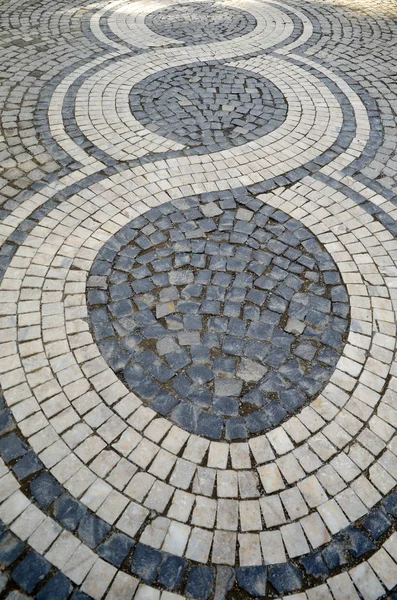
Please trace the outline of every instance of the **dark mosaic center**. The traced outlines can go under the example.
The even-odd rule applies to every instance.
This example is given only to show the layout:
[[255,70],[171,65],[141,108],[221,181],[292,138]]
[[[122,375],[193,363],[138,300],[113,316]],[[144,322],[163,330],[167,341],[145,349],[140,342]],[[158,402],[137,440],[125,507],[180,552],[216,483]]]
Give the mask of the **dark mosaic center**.
[[88,283],[89,315],[95,338],[105,359],[127,386],[159,413],[167,416],[183,428],[214,439],[237,439],[273,427],[319,393],[329,379],[342,350],[348,327],[348,295],[333,260],[312,234],[297,221],[257,200],[244,198],[240,203],[230,199],[204,204],[191,197],[152,209],[126,226],[103,247],[92,267]]
[[171,68],[149,76],[134,86],[130,95],[130,105],[133,115],[149,130],[160,135],[174,140],[200,152],[212,152],[243,144],[258,138],[278,128],[285,120],[287,113],[287,102],[280,90],[269,80],[257,74],[225,65],[213,63]]
[[145,25],[159,35],[182,41],[187,44],[208,43],[227,40],[250,33],[257,25],[255,17],[248,12],[240,9],[218,5],[212,2],[196,2],[179,4],[154,11],[145,17]]

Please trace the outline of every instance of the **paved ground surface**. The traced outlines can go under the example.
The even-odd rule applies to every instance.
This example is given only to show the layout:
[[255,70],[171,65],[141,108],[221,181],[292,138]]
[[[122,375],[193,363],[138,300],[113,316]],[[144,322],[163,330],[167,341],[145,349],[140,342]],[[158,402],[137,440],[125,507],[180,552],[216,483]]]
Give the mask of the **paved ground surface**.
[[397,294],[397,125],[397,5],[395,0],[166,1],[3,0],[1,7],[0,101],[2,106],[0,242],[0,597],[10,600],[36,599],[245,600],[254,597],[300,600],[397,599],[397,369],[395,358]]

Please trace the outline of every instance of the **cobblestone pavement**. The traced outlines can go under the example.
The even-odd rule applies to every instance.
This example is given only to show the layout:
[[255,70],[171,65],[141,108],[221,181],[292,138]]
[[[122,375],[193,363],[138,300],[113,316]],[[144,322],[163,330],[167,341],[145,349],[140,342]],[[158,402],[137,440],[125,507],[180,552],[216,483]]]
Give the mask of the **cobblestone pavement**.
[[395,359],[397,295],[397,3],[393,0],[220,0],[181,1],[3,0],[0,17],[1,188],[0,227],[0,597],[9,600],[102,600],[247,600],[254,598],[301,600],[396,600],[397,596],[397,363]]

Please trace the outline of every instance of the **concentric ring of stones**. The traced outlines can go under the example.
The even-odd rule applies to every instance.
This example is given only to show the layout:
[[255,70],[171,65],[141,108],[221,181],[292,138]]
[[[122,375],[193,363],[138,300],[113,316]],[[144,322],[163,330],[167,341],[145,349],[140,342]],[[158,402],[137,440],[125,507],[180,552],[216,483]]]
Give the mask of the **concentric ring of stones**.
[[223,437],[225,426],[228,439],[246,438],[247,433],[257,433],[276,425],[318,393],[329,379],[341,352],[348,327],[347,294],[335,264],[309,231],[283,213],[253,200],[246,207],[231,200],[203,205],[191,198],[182,210],[171,204],[165,204],[134,220],[103,247],[92,267],[88,294],[91,324],[102,354],[131,390],[147,401],[150,407],[190,431],[216,439]]
[[[288,40],[292,41],[293,37],[303,38],[307,38],[311,25],[310,20],[298,9],[274,3],[263,4],[258,2],[251,2],[248,11],[245,3],[240,0],[236,0],[232,3],[227,1],[211,4],[208,12],[230,11],[234,14],[249,13],[251,22],[257,25],[250,31],[245,30],[245,35],[227,40],[213,39],[204,44],[199,42],[200,51],[216,49],[216,56],[230,48],[230,56],[236,56],[236,47],[244,53],[251,47],[256,50],[284,43]],[[166,37],[167,31],[157,33],[147,25],[153,13],[159,13],[170,8],[168,0],[158,0],[156,4],[157,8],[144,2],[135,2],[133,8],[129,3],[122,0],[114,3],[111,9],[100,9],[94,13],[91,19],[90,27],[95,36],[101,41],[119,50],[129,48],[139,36],[139,47],[143,48],[174,45],[178,47],[188,45],[190,56],[197,51],[196,44],[189,44],[188,40]],[[304,22],[307,29],[302,33],[300,26]],[[183,4],[198,4],[195,0]],[[206,24],[211,29],[211,23],[209,19]],[[204,15],[202,11],[202,19],[204,27]]]
[[156,33],[163,36],[182,41],[188,44],[207,43],[233,39],[251,32],[257,25],[255,17],[247,11],[213,3],[190,2],[183,5],[183,3],[153,11],[146,16],[145,24]]
[[[99,73],[113,52],[114,66],[129,63],[123,77],[132,71],[131,53],[140,36],[130,37],[130,23],[141,24],[148,10],[140,4],[127,6],[125,14],[140,17],[123,20],[124,3],[116,2],[104,19],[100,10],[88,18],[78,4],[61,20],[59,60],[78,30],[80,21],[91,24],[93,35],[86,29],[80,51],[81,63],[57,80],[40,98],[40,119],[34,121],[46,143],[36,151],[47,174],[55,170],[51,156],[63,166],[55,176],[42,176],[20,155],[30,181],[23,181],[7,162],[13,184],[4,186],[5,195],[18,200],[5,203],[2,259],[5,275],[0,292],[2,337],[0,367],[6,407],[0,412],[0,518],[8,530],[0,534],[0,560],[7,570],[0,580],[6,598],[15,589],[39,598],[71,594],[78,587],[90,597],[158,599],[225,597],[239,595],[302,598],[382,598],[393,593],[397,580],[394,522],[397,511],[396,486],[395,337],[395,206],[389,178],[394,177],[391,136],[395,126],[388,105],[387,79],[363,70],[370,96],[354,81],[356,72],[345,64],[346,53],[320,35],[343,14],[347,17],[337,29],[353,48],[364,43],[377,65],[391,64],[389,48],[381,44],[379,31],[392,36],[389,17],[374,12],[358,19],[353,10],[299,7],[303,30],[287,42],[288,24],[274,33],[282,45],[273,55],[235,62],[232,66],[263,74],[263,63],[286,54],[284,83],[268,78],[284,92],[291,113],[290,95],[281,88],[306,71],[312,79],[313,111],[328,103],[329,127],[320,134],[319,121],[294,146],[273,142],[274,161],[264,163],[255,144],[238,146],[240,155],[216,153],[190,157],[161,139],[139,147],[138,154],[147,158],[124,166],[117,162],[131,156],[131,142],[126,153],[109,151],[98,136],[103,124],[95,115],[88,145],[61,104],[80,99],[76,116],[84,127],[84,97],[68,86],[85,87],[85,73]],[[247,212],[257,203],[303,225],[333,258],[349,295],[350,331],[341,357],[322,392],[279,426],[245,441],[219,442],[184,430],[144,404],[112,373],[90,333],[86,296],[89,272],[105,247],[129,224],[173,203],[182,212],[192,194],[201,194],[198,207],[211,210],[233,200]],[[18,83],[6,108],[8,148],[18,157],[13,125],[30,153],[35,147],[31,129],[23,130],[38,86],[27,94],[21,121],[13,119]],[[10,79],[25,78],[27,90],[49,48],[28,37],[15,40],[12,35],[8,58],[33,43],[36,71],[31,70],[32,53]],[[201,43],[202,51],[181,55],[173,68],[208,59],[214,50]],[[106,114],[114,131],[123,131],[108,106],[118,87],[106,87]],[[138,81],[165,68],[168,50],[158,50],[156,66],[148,73],[137,72]],[[237,56],[229,42],[219,42],[216,60]],[[142,41],[142,48],[169,43],[153,33]],[[112,10],[123,28],[123,37],[112,36]],[[102,43],[106,53],[92,60],[87,48]],[[303,150],[302,143],[313,135],[320,141]],[[45,25],[57,32],[58,21],[52,17]],[[347,18],[356,34],[345,37]],[[24,11],[23,19],[39,14],[34,8]],[[329,51],[336,61],[331,70],[326,63]],[[306,154],[301,164],[295,160],[298,148]],[[151,51],[135,61],[149,64]],[[306,123],[311,110],[294,117]],[[255,39],[255,30],[236,41]],[[124,91],[126,99],[134,82],[129,81]],[[258,35],[263,21],[255,15]],[[383,129],[373,120],[382,117]],[[48,2],[43,13],[52,14]],[[302,96],[303,109],[310,100]]]
[[[285,120],[281,122],[276,118],[276,129],[251,142],[249,133],[245,133],[246,143],[241,146],[240,161],[247,153],[254,152],[251,173],[260,170],[258,181],[267,177],[266,167],[270,167],[277,162],[278,166],[277,173],[289,171],[292,165],[299,167],[328,149],[336,142],[343,122],[343,115],[337,99],[324,82],[300,65],[289,62],[275,56],[264,55],[255,58],[219,65],[219,70],[240,69],[268,79],[284,96],[289,109]],[[131,111],[129,102],[131,91],[137,83],[151,75],[158,75],[160,67],[167,69],[172,60],[176,67],[186,62],[178,48],[178,52],[171,50],[159,51],[161,64],[154,67],[148,66],[145,54],[132,57],[122,55],[115,64],[109,64],[86,78],[76,94],[76,123],[82,133],[101,150],[116,160],[132,160],[149,152],[158,153],[177,151],[188,156],[196,151],[178,141],[169,139],[159,131],[153,133],[139,122]],[[211,160],[225,161],[228,157],[228,151],[215,148],[210,148]],[[63,100],[55,93],[52,103],[62,106]],[[60,144],[65,149],[71,146],[63,134]],[[206,152],[199,162],[205,166],[208,161]],[[359,126],[366,129],[364,113]],[[55,120],[53,129],[57,140],[57,126]],[[295,157],[293,162],[290,154],[295,148]],[[88,109],[89,121],[84,116]],[[97,97],[103,98],[98,106]],[[113,105],[114,109],[110,114],[109,107]],[[279,153],[282,147],[286,155]]]
[[[195,456],[200,447],[200,443],[197,447],[197,443],[192,445],[191,444],[189,449],[189,442],[186,448],[186,450],[184,454],[187,458],[188,457],[190,453],[190,458],[192,458],[192,456]],[[232,457],[234,453],[234,457],[233,459],[235,463],[236,468],[237,467],[239,463],[243,458],[244,455],[241,455],[241,453],[242,447],[239,448],[240,452],[236,452],[232,450]],[[131,531],[131,527],[136,527],[136,525],[132,524],[127,525],[127,523],[131,523],[130,522],[128,519],[125,523],[126,516],[125,516],[123,521],[123,518],[120,519],[119,525],[122,529],[123,528],[127,527],[127,531]],[[273,440],[273,447],[275,448],[279,448],[279,452],[284,453],[286,449],[282,449],[282,446],[278,446],[278,444],[283,443],[282,440],[282,438],[279,442],[277,438],[271,438],[273,437],[269,438]],[[77,273],[75,271],[71,271],[71,277],[69,278],[71,283],[74,281],[76,281],[76,277]],[[42,453],[40,457],[44,458],[45,454],[47,454],[52,457],[54,452],[55,448],[51,448],[51,451],[46,453],[46,452]],[[144,451],[144,456],[145,454],[146,456],[148,449],[141,446],[141,448],[140,452]],[[81,259],[77,258],[76,266],[79,265],[81,269],[81,266],[82,264]],[[85,495],[86,499],[85,501],[83,496],[83,502],[91,501],[89,501],[90,495],[91,494]],[[307,423],[306,424],[310,426],[309,423],[310,423],[310,418],[309,416],[309,421],[307,416],[306,415],[306,418],[303,420]],[[109,434],[105,434],[105,430],[109,428],[109,424],[108,426],[102,429],[103,433],[99,435],[107,435]],[[115,388],[113,384],[111,384],[110,387],[112,390],[111,394],[112,392],[114,395],[115,391]],[[101,389],[103,385],[98,381],[96,385],[97,387],[99,384],[99,388],[97,389]],[[339,527],[344,525],[343,524],[347,521],[344,521],[343,518],[340,522]],[[106,384],[108,384],[110,383],[110,379],[107,375],[106,380]],[[80,390],[80,392],[82,388],[81,384],[81,380],[79,383],[78,381],[78,387]],[[224,542],[224,539],[225,538],[220,537],[217,542],[218,544],[222,542],[221,541],[219,541],[223,539]],[[100,513],[103,517],[106,513],[104,511],[104,509]],[[231,534],[231,540],[229,538],[229,542],[233,540],[234,534]],[[136,458],[138,456],[136,452],[135,451],[135,456],[134,456],[135,460],[138,458]],[[222,559],[221,557],[221,562],[223,562],[223,560],[226,560],[226,562],[231,559]],[[124,450],[126,448],[125,445],[125,444],[126,439],[123,443]],[[321,500],[325,501],[324,500],[324,498],[321,494],[320,496]],[[164,542],[165,544],[166,549],[167,547],[169,542]],[[254,505],[250,504],[247,507],[249,506],[252,510],[253,506]],[[108,229],[108,225],[105,223],[104,227]],[[94,488],[94,490],[96,486],[95,482],[92,484]],[[115,498],[116,497],[112,496],[112,500],[114,503]],[[143,515],[141,513],[138,518],[141,519]],[[75,305],[74,304],[73,301],[70,305],[71,306]],[[265,476],[264,481],[268,480],[268,476],[267,479]],[[104,380],[104,376],[100,379],[103,381]],[[170,439],[170,438],[169,434],[166,439]],[[53,439],[52,441],[55,445],[57,442],[56,443]],[[78,464],[73,468],[78,468]],[[325,534],[326,533],[322,533],[321,536],[324,536]],[[341,217],[341,218],[345,217],[346,220],[346,218],[343,214]],[[346,383],[345,385],[348,387],[350,386]],[[342,459],[342,463],[343,465],[343,461],[347,459]],[[87,483],[90,481],[87,477]],[[62,252],[61,250],[61,254],[64,254],[63,250]],[[71,318],[75,319],[75,315]],[[148,503],[152,501],[148,499]],[[73,346],[75,343],[76,342],[72,342]],[[284,499],[284,503],[285,502],[288,500]],[[67,301],[68,306],[69,305],[69,301]],[[171,436],[171,440],[172,438],[172,437],[176,438],[174,437],[176,436]],[[317,528],[319,525],[319,523],[317,523]],[[161,526],[159,523],[160,529],[161,531]],[[321,530],[321,528],[319,528],[319,533]],[[321,539],[327,539],[323,537],[322,537]],[[106,222],[108,222],[108,219],[106,219]],[[70,237],[69,240],[68,245],[70,242]],[[81,242],[78,242],[79,246]],[[54,458],[49,459],[52,461],[53,459]],[[327,511],[326,513],[325,511],[325,515],[327,515]],[[214,550],[215,550],[216,546],[215,544]],[[287,535],[287,533],[285,533],[286,537]],[[312,427],[313,427],[313,423],[311,426]],[[171,533],[169,534],[174,535],[173,533],[171,534]],[[293,550],[290,551],[293,553]],[[83,251],[83,255],[84,257],[84,253]],[[85,393],[84,396],[85,397],[86,397]],[[140,419],[143,417],[139,417]],[[262,443],[263,445],[263,441],[262,439]],[[325,517],[327,520],[327,516]],[[216,562],[217,562],[216,558],[215,561]],[[121,507],[123,504],[122,502]],[[79,279],[78,276],[77,279]],[[75,291],[78,292],[78,290]],[[196,439],[199,440],[199,438]],[[91,506],[93,506],[92,503]],[[266,509],[267,508],[263,509],[266,510]],[[195,537],[191,538],[194,539],[194,538]],[[243,543],[243,541],[240,542]],[[70,217],[65,217],[68,218]],[[89,246],[91,245],[90,243]],[[116,429],[117,431],[117,426]],[[285,445],[285,440],[284,443]],[[81,458],[81,453],[80,456]],[[100,460],[99,463],[100,465]],[[133,513],[134,515],[134,510]],[[287,537],[285,538],[288,539]],[[215,543],[215,539],[214,542]]]

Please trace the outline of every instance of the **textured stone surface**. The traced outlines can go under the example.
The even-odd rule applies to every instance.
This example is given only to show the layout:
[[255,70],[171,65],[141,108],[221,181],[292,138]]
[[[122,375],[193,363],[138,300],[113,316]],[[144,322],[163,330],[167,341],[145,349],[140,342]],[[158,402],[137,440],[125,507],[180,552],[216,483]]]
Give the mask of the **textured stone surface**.
[[287,112],[287,103],[281,91],[270,81],[251,72],[209,63],[205,65],[172,68],[147,78],[133,87],[130,94],[130,104],[133,115],[146,127],[155,133],[172,139],[193,148],[198,152],[212,152],[243,144],[267,134],[276,129],[284,122]]
[[383,600],[397,597],[396,288],[396,171],[395,6],[392,0],[321,1],[126,2],[93,4],[77,1],[20,3],[6,0],[1,10],[0,281],[0,597],[9,600],[37,599],[229,600],[262,597],[271,600]]
[[216,42],[235,38],[249,33],[256,27],[256,19],[250,12],[229,6],[218,5],[214,2],[201,3],[197,2],[182,3],[169,7],[158,9],[148,14],[145,19],[145,24],[157,34],[189,44]]
[[[107,276],[100,288],[88,287],[91,325],[103,355],[112,369],[125,381],[128,387],[162,415],[166,415],[183,428],[214,439],[223,437],[228,418],[243,417],[246,434],[257,433],[278,424],[321,390],[330,378],[342,349],[349,328],[347,294],[334,261],[308,230],[285,214],[251,200],[228,204],[224,201],[208,204],[218,216],[209,219],[196,198],[184,201],[189,207],[181,210],[178,202],[166,204],[133,221],[103,247],[90,271],[90,280],[100,274]],[[292,328],[291,321],[300,324]]]

